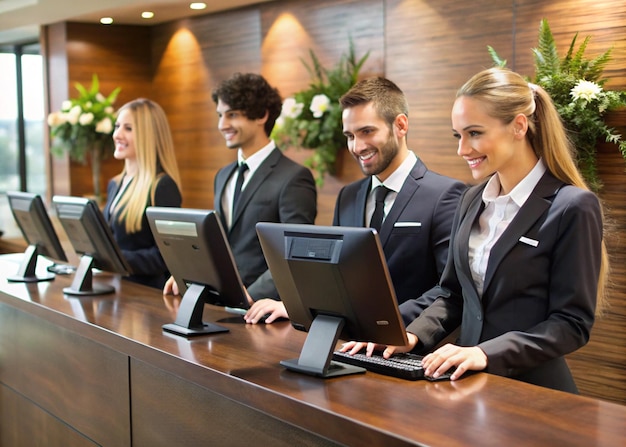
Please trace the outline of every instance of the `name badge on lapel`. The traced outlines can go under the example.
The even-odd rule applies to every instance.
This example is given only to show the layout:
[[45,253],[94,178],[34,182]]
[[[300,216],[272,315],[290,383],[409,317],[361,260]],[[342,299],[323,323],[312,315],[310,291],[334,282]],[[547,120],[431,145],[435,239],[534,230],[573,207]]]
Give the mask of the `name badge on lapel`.
[[539,241],[522,236],[523,237],[520,237],[519,241],[525,244],[529,245],[533,247],[537,247],[539,243]]

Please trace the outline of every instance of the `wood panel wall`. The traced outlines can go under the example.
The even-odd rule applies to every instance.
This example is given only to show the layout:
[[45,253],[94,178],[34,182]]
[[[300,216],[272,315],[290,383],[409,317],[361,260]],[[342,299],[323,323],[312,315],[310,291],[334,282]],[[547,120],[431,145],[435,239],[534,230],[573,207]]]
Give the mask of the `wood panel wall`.
[[[237,71],[261,72],[285,97],[306,86],[309,80],[299,58],[306,58],[312,48],[327,67],[335,63],[348,46],[349,35],[354,39],[358,55],[371,50],[363,75],[384,75],[397,82],[407,95],[410,106],[409,145],[432,169],[470,183],[470,172],[456,153],[456,143],[451,134],[449,115],[456,89],[475,72],[492,65],[486,49],[490,44],[521,74],[532,75],[531,47],[536,46],[539,23],[544,16],[549,21],[562,53],[575,33],[594,36],[587,50],[593,56],[614,44],[614,61],[606,72],[612,79],[608,86],[626,90],[626,11],[621,0],[558,0],[547,2],[536,0],[510,0],[459,2],[455,0],[282,0],[155,26],[148,32],[131,27],[109,27],[81,24],[65,24],[67,49],[60,47],[57,38],[56,55],[66,56],[69,75],[63,86],[66,93],[74,81],[89,82],[92,71],[98,72],[105,85],[123,87],[119,105],[137,96],[150,95],[164,107],[170,120],[183,178],[184,206],[207,208],[213,204],[213,179],[217,169],[236,158],[235,152],[227,150],[216,127],[217,120],[209,93],[216,84]],[[602,194],[611,226],[607,240],[613,264],[610,296],[612,308],[595,326],[590,344],[568,358],[583,394],[626,404],[626,249],[624,165],[612,146],[602,148],[601,172],[607,186]],[[342,185],[362,177],[358,167],[345,151],[341,153],[338,176],[328,177],[319,192],[318,224],[331,223],[335,196]],[[307,151],[288,151],[288,155],[300,161],[307,157]],[[72,193],[81,189],[73,185],[84,181],[76,178],[72,167]],[[618,115],[617,125],[625,124]]]

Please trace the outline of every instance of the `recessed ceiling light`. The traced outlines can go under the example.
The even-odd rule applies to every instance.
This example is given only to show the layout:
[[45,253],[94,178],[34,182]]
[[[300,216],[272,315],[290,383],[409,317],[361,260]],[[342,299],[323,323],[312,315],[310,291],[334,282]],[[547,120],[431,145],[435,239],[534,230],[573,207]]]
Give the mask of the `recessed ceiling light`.
[[141,13],[141,17],[145,19],[150,19],[154,17],[154,13],[150,11],[145,11]]
[[112,24],[113,22],[113,18],[109,17],[103,17],[100,19],[100,23],[106,25]]
[[196,10],[201,10],[206,8],[206,3],[199,2],[195,2],[190,4],[190,8]]

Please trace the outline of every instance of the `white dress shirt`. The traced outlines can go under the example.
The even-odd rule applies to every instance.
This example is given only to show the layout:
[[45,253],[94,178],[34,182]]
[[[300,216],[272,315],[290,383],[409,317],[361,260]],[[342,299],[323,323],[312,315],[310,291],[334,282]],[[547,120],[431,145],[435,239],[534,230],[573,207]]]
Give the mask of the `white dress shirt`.
[[485,204],[485,208],[471,232],[469,240],[469,259],[472,276],[478,292],[482,296],[485,276],[491,250],[528,198],[545,172],[546,168],[541,158],[528,175],[506,195],[500,195],[501,186],[498,174],[494,174],[488,182],[482,194],[482,199]]

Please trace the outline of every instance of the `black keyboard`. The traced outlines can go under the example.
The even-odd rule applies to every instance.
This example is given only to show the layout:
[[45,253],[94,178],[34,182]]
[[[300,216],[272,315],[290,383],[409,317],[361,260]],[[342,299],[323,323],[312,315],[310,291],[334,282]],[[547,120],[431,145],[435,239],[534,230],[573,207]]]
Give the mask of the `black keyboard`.
[[340,362],[362,367],[369,371],[408,380],[416,380],[425,378],[421,361],[423,357],[415,354],[407,353],[396,354],[388,359],[383,358],[380,353],[374,353],[371,357],[367,356],[363,353],[359,353],[352,355],[344,352],[334,351],[332,360]]

